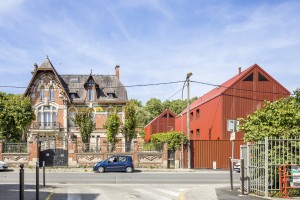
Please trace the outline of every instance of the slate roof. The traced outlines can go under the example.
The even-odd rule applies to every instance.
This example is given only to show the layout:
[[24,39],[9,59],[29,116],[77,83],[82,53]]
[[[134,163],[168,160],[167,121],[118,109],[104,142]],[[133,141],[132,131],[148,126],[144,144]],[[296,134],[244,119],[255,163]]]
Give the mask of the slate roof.
[[[74,103],[77,102],[79,103],[84,101],[86,99],[87,93],[85,86],[90,77],[94,80],[96,88],[97,100],[99,102],[127,102],[128,100],[127,93],[126,89],[120,81],[115,75],[96,75],[92,74],[88,75],[59,75],[56,71],[49,58],[47,57],[43,63],[38,67],[37,64],[34,73],[33,71],[33,76],[24,94],[27,95],[35,77],[40,73],[42,73],[45,71],[52,71],[59,81],[68,96],[68,100],[71,101],[70,94],[75,93],[77,98],[73,100]],[[112,94],[114,98],[113,99],[109,98],[109,94]]]
[[[108,98],[110,93],[114,95],[115,100],[122,101],[126,101],[128,100],[126,88],[123,85],[115,75],[97,75],[91,74],[93,75],[60,75],[61,80],[62,78],[62,83],[68,94],[73,93],[77,94],[79,98],[73,101],[75,102],[79,102],[84,101],[85,98],[87,94],[87,90],[84,88],[84,84],[88,81],[90,77],[92,77],[95,83],[99,85],[99,88],[96,89],[97,97],[98,101],[113,100]],[[78,82],[73,81],[78,79]]]

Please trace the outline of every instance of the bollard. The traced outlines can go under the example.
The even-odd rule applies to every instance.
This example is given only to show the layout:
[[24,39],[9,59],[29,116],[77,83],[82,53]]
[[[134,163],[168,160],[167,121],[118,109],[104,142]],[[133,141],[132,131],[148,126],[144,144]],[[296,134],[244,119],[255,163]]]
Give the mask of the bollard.
[[231,191],[233,191],[233,170],[231,157],[229,157],[230,169],[230,181]]
[[39,200],[39,162],[36,162],[36,200]]
[[43,161],[43,185],[45,188],[45,161]]
[[23,167],[24,169],[24,164],[20,164],[20,178],[19,176],[20,182],[20,186],[19,184],[20,189],[19,194],[19,198],[20,200],[24,200],[24,171]]

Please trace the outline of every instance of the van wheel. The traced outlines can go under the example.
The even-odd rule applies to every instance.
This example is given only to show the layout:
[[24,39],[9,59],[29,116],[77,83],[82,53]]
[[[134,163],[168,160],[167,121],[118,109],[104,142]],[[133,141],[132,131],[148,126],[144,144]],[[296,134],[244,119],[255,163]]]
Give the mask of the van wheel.
[[131,173],[133,170],[133,168],[131,167],[127,167],[126,170],[127,173]]
[[104,167],[100,166],[99,168],[98,166],[98,171],[99,173],[103,173],[105,171]]

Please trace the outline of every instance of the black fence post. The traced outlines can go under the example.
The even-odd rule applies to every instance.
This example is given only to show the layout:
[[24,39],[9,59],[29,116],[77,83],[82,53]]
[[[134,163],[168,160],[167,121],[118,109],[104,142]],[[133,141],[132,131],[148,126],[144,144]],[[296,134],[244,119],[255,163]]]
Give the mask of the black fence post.
[[36,162],[36,200],[39,200],[39,162]]
[[43,161],[43,185],[45,188],[45,161]]
[[24,169],[24,164],[20,164],[20,178],[19,176],[20,181],[19,190],[20,188],[19,194],[19,198],[20,200],[24,200],[24,171],[23,167]]
[[233,173],[232,162],[231,157],[229,157],[230,169],[230,181],[231,191],[233,191]]
[[241,162],[241,167],[240,165],[241,174],[241,188],[242,186],[241,190],[243,196],[245,194],[244,181],[245,181],[244,178],[244,160],[242,157]]

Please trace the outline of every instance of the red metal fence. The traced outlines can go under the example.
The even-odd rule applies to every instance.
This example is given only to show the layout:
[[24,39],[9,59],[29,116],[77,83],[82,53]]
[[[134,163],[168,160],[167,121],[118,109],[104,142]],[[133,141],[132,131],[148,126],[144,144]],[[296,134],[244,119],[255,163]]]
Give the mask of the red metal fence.
[[[208,168],[212,169],[213,167],[213,163],[215,163],[217,169],[228,169],[230,168],[229,163],[229,159],[232,155],[232,141],[228,140],[194,140],[192,141],[191,142],[191,168],[199,169]],[[235,140],[234,143],[234,158],[239,160],[240,156],[240,145],[244,144],[246,143],[242,140]],[[185,147],[184,156],[184,167],[187,167],[187,150]]]

